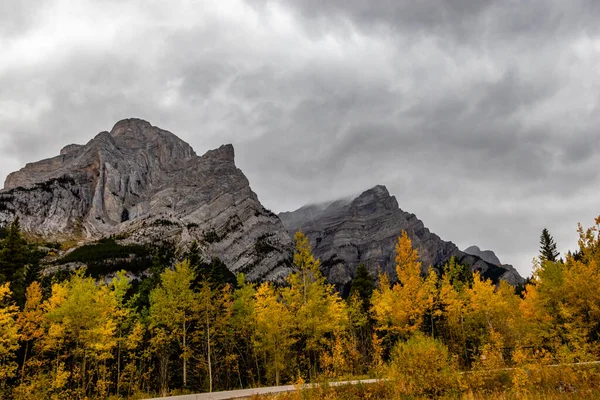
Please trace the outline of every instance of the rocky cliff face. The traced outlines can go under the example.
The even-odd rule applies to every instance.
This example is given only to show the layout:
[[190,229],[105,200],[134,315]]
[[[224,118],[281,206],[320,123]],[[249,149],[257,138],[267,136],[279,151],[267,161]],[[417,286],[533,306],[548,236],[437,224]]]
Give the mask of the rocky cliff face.
[[482,250],[477,246],[471,246],[464,250],[465,253],[477,256],[481,258],[485,261],[492,264],[498,265],[502,265],[502,264],[494,252],[490,250]]
[[462,263],[468,265],[495,281],[503,279],[514,285],[522,282],[522,278],[515,270],[489,263],[477,256],[467,254],[459,250],[453,243],[444,241],[427,229],[417,217],[400,209],[394,196],[390,196],[385,186],[376,186],[353,199],[341,200],[329,204],[305,206],[293,212],[285,212],[278,215],[291,236],[300,228],[309,238],[314,247],[315,254],[321,259],[324,272],[329,280],[337,285],[342,291],[347,288],[353,277],[357,265],[364,263],[374,277],[379,267],[394,278],[395,252],[395,245],[402,230],[406,231],[418,250],[425,271],[430,265],[438,268],[454,256]]
[[110,132],[102,132],[84,145],[68,145],[56,157],[27,165],[22,169],[9,175],[0,194],[0,224],[8,223],[18,216],[25,231],[48,238],[91,240],[116,234],[128,241],[142,243],[171,238],[183,246],[196,239],[207,258],[218,256],[234,272],[245,272],[250,279],[277,279],[286,275],[291,269],[289,262],[291,241],[278,217],[262,206],[244,174],[234,164],[234,148],[227,144],[198,157],[189,145],[169,132],[153,126],[144,120],[128,119],[117,123]]
[[491,264],[499,266],[507,270],[510,276],[507,280],[520,284],[524,284],[524,279],[521,277],[513,266],[509,264],[502,264],[501,262],[494,252],[490,250],[482,250],[477,246],[471,246],[464,250],[464,253],[476,256]]

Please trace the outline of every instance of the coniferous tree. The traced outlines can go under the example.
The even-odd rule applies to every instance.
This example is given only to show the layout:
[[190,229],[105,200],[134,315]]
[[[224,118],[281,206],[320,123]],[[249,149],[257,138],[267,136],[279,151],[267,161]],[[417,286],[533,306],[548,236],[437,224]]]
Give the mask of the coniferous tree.
[[0,243],[0,284],[7,281],[11,282],[12,297],[20,307],[24,304],[26,287],[36,279],[39,272],[38,260],[35,259],[34,254],[27,242],[21,234],[19,218],[17,217],[11,224],[8,229],[6,237]]
[[360,263],[358,266],[354,278],[352,282],[350,291],[350,295],[357,294],[362,301],[362,307],[364,311],[368,310],[370,306],[370,301],[373,291],[375,287],[373,278],[364,264]]
[[540,237],[540,259],[543,263],[545,261],[556,262],[558,261],[558,257],[560,253],[557,250],[557,246],[553,238],[550,234],[548,230],[544,228]]
[[20,227],[19,218],[17,217],[11,224],[8,230],[7,235],[0,244],[0,280],[4,281],[14,281],[14,278],[27,262],[27,244],[20,232]]

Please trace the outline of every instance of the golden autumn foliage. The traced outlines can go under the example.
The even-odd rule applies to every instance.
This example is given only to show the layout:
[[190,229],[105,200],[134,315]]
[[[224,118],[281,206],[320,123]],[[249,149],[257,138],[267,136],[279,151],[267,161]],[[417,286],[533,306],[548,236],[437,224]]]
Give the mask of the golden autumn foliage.
[[157,271],[154,284],[148,289],[146,301],[140,300],[139,283],[130,282],[124,271],[98,281],[80,270],[50,284],[34,282],[27,288],[20,308],[13,302],[10,284],[0,285],[0,398],[91,399],[147,398],[155,394],[167,395],[299,382],[309,382],[369,375],[389,379],[375,384],[350,387],[330,387],[326,384],[312,390],[283,395],[279,398],[375,399],[402,398],[552,398],[561,393],[574,398],[594,398],[600,396],[600,365],[583,362],[600,360],[600,218],[590,229],[579,228],[579,250],[558,261],[537,261],[534,276],[521,294],[505,282],[493,283],[452,259],[442,269],[424,268],[407,232],[398,237],[395,276],[379,275],[374,289],[368,270],[363,266],[361,289],[353,288],[344,300],[326,280],[306,236],[300,232],[295,235],[294,272],[279,282],[251,283],[240,273],[235,286],[206,279],[207,272],[185,260]]
[[282,302],[279,295],[271,283],[266,282],[259,286],[256,293],[255,314],[256,333],[255,342],[258,352],[262,352],[267,360],[267,372],[275,386],[280,384],[281,372],[286,368],[287,362],[287,357],[290,353],[292,345],[297,341],[294,335],[294,323],[293,316],[286,306]]
[[438,341],[422,334],[417,334],[407,340],[398,342],[392,350],[387,375],[397,392],[408,395],[438,395],[454,390],[458,390],[460,376],[450,353],[445,345]]
[[418,252],[412,248],[412,243],[406,232],[402,230],[402,235],[399,239],[396,248],[397,253],[396,262],[397,283],[390,287],[389,278],[381,273],[379,277],[379,284],[373,294],[371,311],[376,323],[376,328],[384,335],[389,335],[393,337],[408,338],[420,328],[423,322],[422,317],[426,310],[433,308],[433,293],[437,280],[432,276],[424,279],[421,272],[421,263],[418,259]]
[[19,342],[20,336],[18,331],[17,318],[17,313],[18,309],[12,302],[10,297],[11,293],[8,283],[0,286],[0,390],[4,390],[8,378],[15,376],[18,366],[15,359],[15,352],[19,347]]

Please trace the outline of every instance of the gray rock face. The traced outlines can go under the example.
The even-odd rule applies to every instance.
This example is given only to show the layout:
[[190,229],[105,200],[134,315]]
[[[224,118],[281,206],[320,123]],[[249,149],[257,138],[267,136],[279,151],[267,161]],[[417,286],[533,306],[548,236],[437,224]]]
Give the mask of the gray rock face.
[[379,268],[393,278],[395,274],[395,245],[403,229],[407,232],[420,256],[424,273],[429,266],[440,267],[454,256],[462,263],[470,266],[492,280],[503,279],[514,285],[521,283],[523,279],[513,270],[487,262],[477,256],[467,254],[459,250],[453,243],[444,241],[427,229],[417,217],[400,209],[394,196],[390,196],[385,186],[376,186],[353,199],[336,201],[328,204],[306,206],[292,212],[285,212],[278,215],[291,236],[300,228],[309,237],[316,255],[322,260],[323,270],[330,282],[335,283],[342,292],[347,289],[359,264],[363,262],[374,277]]
[[0,224],[7,224],[18,216],[25,231],[50,239],[77,239],[87,241],[115,234],[127,237],[126,241],[142,243],[171,238],[182,247],[196,239],[207,258],[218,256],[234,272],[245,272],[250,279],[280,279],[291,271],[289,260],[291,241],[278,217],[262,206],[244,174],[235,166],[233,146],[227,144],[198,157],[189,145],[171,133],[137,119],[127,119],[117,123],[110,132],[101,132],[85,145],[67,145],[57,157],[25,165],[23,169],[9,175],[0,194]]
[[498,265],[502,265],[502,264],[494,252],[490,250],[482,250],[477,246],[471,246],[464,250],[465,253],[477,256],[481,258],[485,261],[492,264]]
[[502,264],[499,259],[493,251],[489,250],[482,250],[477,246],[471,246],[464,250],[465,254],[477,256],[488,263],[496,265],[504,268],[507,272],[503,275],[502,279],[506,280],[514,285],[518,284],[522,284],[525,282],[516,269],[512,265],[508,264]]

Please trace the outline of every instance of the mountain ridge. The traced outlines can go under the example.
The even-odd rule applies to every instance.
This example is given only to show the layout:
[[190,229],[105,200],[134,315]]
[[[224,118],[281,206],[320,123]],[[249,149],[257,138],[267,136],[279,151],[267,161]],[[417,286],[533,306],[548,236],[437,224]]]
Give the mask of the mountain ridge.
[[386,187],[382,185],[376,185],[349,201],[331,202],[325,207],[317,207],[306,205],[294,211],[278,214],[290,235],[299,229],[310,238],[316,256],[321,258],[326,276],[342,290],[347,290],[357,266],[363,262],[373,276],[377,276],[379,268],[393,278],[395,275],[394,264],[395,245],[402,230],[406,230],[423,263],[423,273],[430,265],[438,269],[453,256],[460,262],[469,266],[474,270],[481,271],[482,275],[495,281],[503,279],[514,285],[522,283],[523,279],[512,266],[499,266],[489,263],[477,256],[460,251],[454,243],[445,241],[425,227],[424,223],[413,214],[402,210],[394,196],[390,195]]
[[349,285],[360,262],[364,262],[375,277],[379,267],[393,277],[395,243],[403,228],[407,231],[420,255],[424,270],[430,265],[438,268],[452,256],[493,280],[504,279],[513,284],[521,283],[522,279],[512,266],[494,265],[477,256],[460,251],[454,243],[445,241],[431,231],[413,214],[403,211],[384,185],[378,185],[355,196],[302,207],[295,211],[275,214],[263,207],[247,178],[235,164],[235,149],[229,143],[198,156],[192,147],[172,133],[140,119],[131,118],[118,121],[110,131],[100,132],[85,144],[70,144],[63,147],[57,156],[31,163],[7,176],[4,189],[0,190],[0,225],[5,226],[18,216],[24,232],[55,240],[77,240],[80,245],[108,237],[118,237],[123,244],[149,244],[172,241],[183,251],[196,241],[204,259],[220,258],[233,273],[244,272],[250,280],[281,280],[294,268],[291,262],[293,234],[301,227],[312,242],[315,254],[322,260],[323,270],[328,279],[342,290]]

